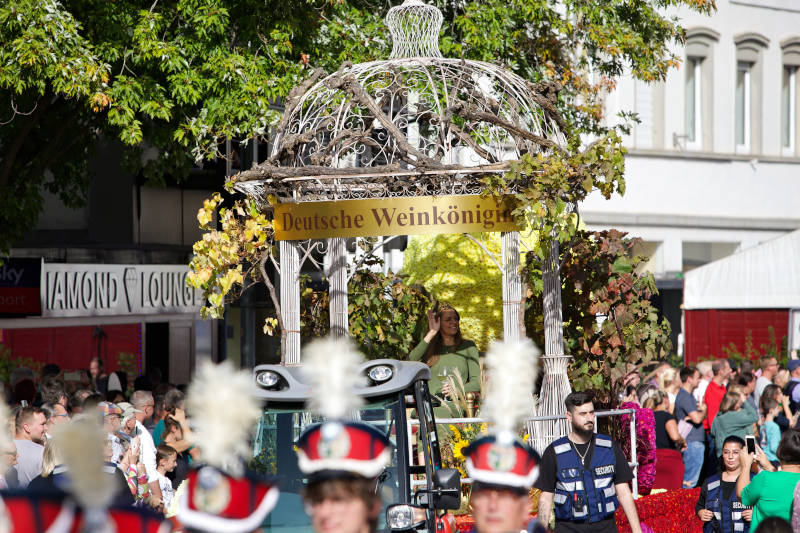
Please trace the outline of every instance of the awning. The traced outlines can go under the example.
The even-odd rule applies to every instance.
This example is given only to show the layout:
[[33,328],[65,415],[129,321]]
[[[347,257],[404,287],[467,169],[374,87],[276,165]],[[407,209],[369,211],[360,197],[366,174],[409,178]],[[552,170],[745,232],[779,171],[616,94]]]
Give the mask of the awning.
[[684,309],[713,309],[800,308],[800,229],[788,234],[710,263],[686,273],[684,288]]

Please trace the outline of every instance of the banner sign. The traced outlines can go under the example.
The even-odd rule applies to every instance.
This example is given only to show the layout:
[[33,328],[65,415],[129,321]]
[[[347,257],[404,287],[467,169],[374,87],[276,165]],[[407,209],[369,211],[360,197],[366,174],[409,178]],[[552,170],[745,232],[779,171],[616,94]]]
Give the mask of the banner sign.
[[41,258],[31,259],[24,259],[10,258],[4,259],[0,269],[0,315],[7,316],[14,316],[37,315],[41,314],[40,294]]
[[45,317],[68,317],[179,313],[199,313],[202,302],[202,292],[186,285],[188,266],[182,265],[45,264],[42,271],[41,306]]
[[345,237],[487,232],[514,231],[519,230],[512,218],[509,206],[497,202],[494,198],[475,196],[439,196],[406,198],[351,200],[280,204],[275,207],[274,216],[275,239],[280,240],[297,240]]

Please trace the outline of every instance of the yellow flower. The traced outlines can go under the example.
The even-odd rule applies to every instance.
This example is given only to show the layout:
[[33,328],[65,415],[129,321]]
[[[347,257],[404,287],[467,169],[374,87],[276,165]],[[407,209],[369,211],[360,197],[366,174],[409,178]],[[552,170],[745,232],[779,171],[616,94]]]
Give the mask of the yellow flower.
[[469,442],[465,440],[459,440],[454,443],[453,449],[453,457],[458,461],[463,461],[465,458],[463,454],[463,450],[469,445]]
[[463,439],[459,430],[455,425],[451,424],[450,423],[449,428],[453,435],[454,440],[459,441]]

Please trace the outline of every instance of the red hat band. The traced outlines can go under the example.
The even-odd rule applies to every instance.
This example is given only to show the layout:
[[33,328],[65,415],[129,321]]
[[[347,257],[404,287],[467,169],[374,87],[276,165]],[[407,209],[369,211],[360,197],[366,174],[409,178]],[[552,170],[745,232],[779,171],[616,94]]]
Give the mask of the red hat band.
[[360,423],[330,421],[312,427],[302,434],[298,441],[298,466],[304,474],[311,474],[327,471],[339,471],[351,473],[370,478],[379,475],[391,459],[391,443],[387,437],[374,427]]
[[9,530],[15,533],[69,533],[78,531],[76,516],[76,506],[70,501],[56,495],[39,497],[35,494],[19,492],[5,494],[0,503],[0,531],[5,527],[10,526]]
[[179,501],[178,520],[189,528],[200,531],[232,533],[249,532],[259,528],[278,500],[279,490],[275,485],[246,476],[242,477],[232,477],[210,466],[205,466],[189,472],[187,491]]

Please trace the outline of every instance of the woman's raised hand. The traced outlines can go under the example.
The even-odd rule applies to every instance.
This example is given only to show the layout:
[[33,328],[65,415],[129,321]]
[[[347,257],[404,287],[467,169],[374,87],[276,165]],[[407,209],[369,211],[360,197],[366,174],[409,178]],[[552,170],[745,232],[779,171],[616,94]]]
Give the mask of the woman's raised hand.
[[429,331],[436,333],[438,333],[440,329],[440,323],[441,323],[440,319],[432,309],[429,309],[427,312],[428,323],[429,327]]

